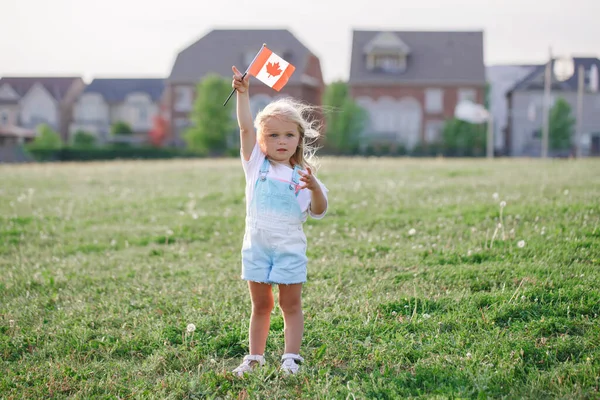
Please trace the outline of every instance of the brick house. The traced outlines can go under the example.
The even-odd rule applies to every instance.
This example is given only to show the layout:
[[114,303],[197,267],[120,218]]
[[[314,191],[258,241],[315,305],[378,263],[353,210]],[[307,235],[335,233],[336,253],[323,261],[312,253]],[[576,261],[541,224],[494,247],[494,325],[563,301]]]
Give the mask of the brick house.
[[484,102],[486,81],[483,48],[483,32],[478,32],[376,31],[354,30],[353,35],[349,87],[351,95],[368,113],[369,118],[363,141],[402,145],[411,150],[420,143],[431,143],[439,141],[445,120],[453,118],[456,103],[467,99],[480,103]]
[[[235,64],[242,72],[246,69],[264,42],[274,52],[295,66],[296,70],[284,88],[278,92],[251,77],[251,106],[253,115],[276,97],[289,96],[320,106],[324,85],[319,59],[288,30],[213,30],[180,52],[177,56],[170,75],[167,81],[165,99],[170,121],[170,132],[168,144],[179,146],[183,145],[182,133],[191,124],[190,115],[195,97],[196,84],[207,74],[217,73],[230,81],[232,75],[231,66]],[[221,103],[226,99],[214,99]]]

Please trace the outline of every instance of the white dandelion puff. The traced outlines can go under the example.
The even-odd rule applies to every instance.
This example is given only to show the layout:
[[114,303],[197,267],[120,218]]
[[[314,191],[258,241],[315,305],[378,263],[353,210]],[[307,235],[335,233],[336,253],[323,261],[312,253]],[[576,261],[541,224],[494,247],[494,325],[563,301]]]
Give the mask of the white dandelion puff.
[[166,234],[169,236],[173,235],[174,232],[173,231],[169,229],[169,230],[166,231]]
[[416,234],[416,230],[413,228],[409,230],[408,234],[411,236],[415,235]]
[[570,194],[569,193],[569,190],[567,189],[565,190],[564,190],[563,194],[566,195]]
[[519,248],[524,248],[526,244],[527,243],[523,240],[522,240],[520,241],[519,241],[517,245],[518,245]]
[[192,333],[196,330],[196,326],[193,324],[191,323],[187,325],[186,329],[188,333]]
[[497,201],[499,199],[499,195],[496,191],[495,194],[494,192],[492,196],[493,198],[493,199]]
[[466,357],[470,359],[472,356],[472,355],[469,351],[467,354],[466,352]]
[[428,314],[426,313],[421,316],[425,319],[428,319],[432,317]]
[[502,208],[506,207],[506,201],[501,201],[500,203],[500,207]]

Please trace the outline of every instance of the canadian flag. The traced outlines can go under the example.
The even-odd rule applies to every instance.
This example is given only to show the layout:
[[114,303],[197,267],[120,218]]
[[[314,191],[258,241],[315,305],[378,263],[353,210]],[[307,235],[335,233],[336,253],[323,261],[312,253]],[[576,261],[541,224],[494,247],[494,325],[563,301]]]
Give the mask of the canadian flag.
[[265,46],[263,46],[249,67],[248,72],[267,85],[277,91],[284,87],[295,70],[294,66],[280,57]]

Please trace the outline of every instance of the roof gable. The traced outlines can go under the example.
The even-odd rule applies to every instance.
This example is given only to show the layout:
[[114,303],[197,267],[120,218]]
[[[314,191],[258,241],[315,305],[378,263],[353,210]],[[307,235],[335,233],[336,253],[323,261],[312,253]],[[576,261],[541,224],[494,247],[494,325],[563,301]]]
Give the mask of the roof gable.
[[0,85],[0,101],[7,102],[16,102],[18,101],[20,97],[12,87],[7,83],[3,83],[5,84]]
[[25,96],[30,89],[37,83],[41,84],[55,100],[62,101],[76,81],[82,81],[81,77],[4,77],[0,79],[0,86],[7,84],[21,97]]
[[397,52],[403,54],[410,54],[410,47],[405,43],[401,39],[396,33],[392,32],[382,32],[377,35],[365,45],[364,50],[364,54],[377,53],[382,53]]
[[483,31],[470,31],[466,32],[458,31],[450,32],[428,31],[394,31],[393,33],[410,49],[405,70],[396,74],[382,73],[370,70],[367,66],[367,57],[364,50],[377,36],[381,35],[382,31],[372,31],[354,30],[353,35],[350,76],[349,83],[354,84],[385,85],[390,84],[485,84],[485,69],[483,57]]

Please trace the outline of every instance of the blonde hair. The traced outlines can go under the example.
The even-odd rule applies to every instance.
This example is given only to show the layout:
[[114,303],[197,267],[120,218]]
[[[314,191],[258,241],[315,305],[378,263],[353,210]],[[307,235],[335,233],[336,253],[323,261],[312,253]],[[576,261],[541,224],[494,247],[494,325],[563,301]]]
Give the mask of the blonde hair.
[[263,128],[266,122],[270,118],[279,118],[297,124],[300,138],[296,151],[290,159],[292,165],[299,164],[304,170],[307,166],[314,170],[317,168],[315,153],[317,149],[316,143],[320,135],[320,126],[316,118],[317,107],[300,102],[289,97],[285,97],[274,101],[269,104],[257,114],[254,123],[257,134],[257,140],[264,152],[265,146]]

